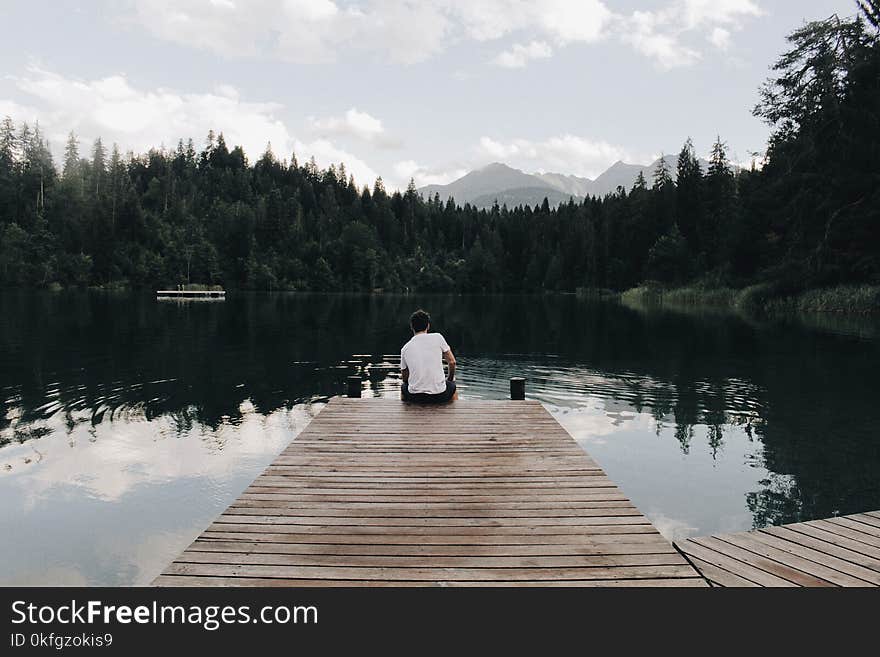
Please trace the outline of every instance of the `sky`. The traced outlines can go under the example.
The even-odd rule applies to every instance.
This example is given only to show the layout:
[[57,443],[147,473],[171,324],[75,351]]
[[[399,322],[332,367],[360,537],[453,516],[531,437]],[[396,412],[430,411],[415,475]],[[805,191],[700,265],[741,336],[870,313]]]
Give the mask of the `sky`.
[[86,154],[97,136],[127,151],[141,152],[192,137],[200,148],[209,130],[223,132],[228,144],[241,144],[252,162],[270,146],[279,159],[314,157],[320,166],[343,162],[361,186],[381,175],[388,188],[404,187],[412,177],[418,185],[448,183],[473,169],[498,160],[528,172],[554,172],[594,177],[618,160],[646,165],[662,153],[676,153],[689,136],[701,155],[707,154],[718,135],[727,143],[732,160],[743,164],[765,149],[769,128],[750,114],[773,62],[786,47],[785,36],[808,20],[855,13],[855,0],[245,0],[0,0],[0,115],[40,125],[58,158],[72,129]]

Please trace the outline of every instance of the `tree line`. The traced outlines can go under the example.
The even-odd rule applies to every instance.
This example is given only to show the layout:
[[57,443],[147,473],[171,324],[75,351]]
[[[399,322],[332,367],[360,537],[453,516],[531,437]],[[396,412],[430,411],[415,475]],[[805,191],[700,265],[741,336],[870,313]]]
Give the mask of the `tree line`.
[[761,281],[796,289],[844,283],[880,283],[880,61],[878,0],[863,0],[858,16],[810,22],[788,36],[789,48],[773,66],[773,77],[762,87],[755,113],[773,128],[762,167],[733,168],[720,137],[714,145],[707,170],[702,169],[690,138],[681,149],[674,173],[661,159],[655,171],[643,172],[629,189],[559,205],[479,208],[438,197],[422,198],[412,182],[406,190],[387,192],[380,177],[371,187],[358,187],[342,164],[321,170],[311,161],[279,160],[269,148],[252,164],[241,147],[229,147],[222,134],[211,132],[199,150],[191,139],[172,149],[154,149],[145,154],[125,154],[97,139],[85,155],[72,132],[59,167],[39,126],[17,125],[7,117],[0,125],[0,286],[88,286],[154,288],[182,283],[219,284],[235,290],[529,292],[598,289],[624,290],[650,280],[664,284],[741,287]]

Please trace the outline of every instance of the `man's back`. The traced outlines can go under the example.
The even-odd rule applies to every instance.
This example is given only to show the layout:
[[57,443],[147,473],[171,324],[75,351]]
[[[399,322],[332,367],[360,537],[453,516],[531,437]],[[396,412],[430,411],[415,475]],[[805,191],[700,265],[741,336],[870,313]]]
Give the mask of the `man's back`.
[[409,370],[408,387],[410,393],[440,394],[446,390],[446,378],[443,366],[443,354],[450,351],[450,347],[440,333],[417,333],[403,347],[401,353],[401,369]]

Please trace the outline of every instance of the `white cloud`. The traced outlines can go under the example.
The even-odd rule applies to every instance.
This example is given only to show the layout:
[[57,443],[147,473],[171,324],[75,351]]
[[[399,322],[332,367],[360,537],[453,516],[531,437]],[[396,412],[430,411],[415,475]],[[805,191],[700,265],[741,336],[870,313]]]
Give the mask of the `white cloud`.
[[225,56],[254,56],[278,51],[292,58],[320,58],[327,55],[322,33],[337,26],[339,30],[340,14],[344,16],[350,12],[341,12],[336,5],[328,0],[249,0],[245,2],[205,2],[201,0],[135,0],[129,20],[138,26],[143,27],[159,38],[191,47],[209,50]]
[[[61,484],[74,489],[81,489],[91,497],[109,501],[119,500],[144,484],[201,477],[215,477],[227,474],[247,461],[266,462],[303,429],[320,406],[297,405],[289,410],[277,410],[266,416],[256,413],[246,413],[237,426],[223,425],[215,429],[198,424],[188,431],[188,440],[168,440],[182,437],[173,417],[167,415],[148,422],[130,422],[123,425],[107,421],[93,428],[89,422],[78,423],[69,435],[60,413],[53,416],[46,425],[54,432],[39,441],[39,459],[34,459],[33,446],[28,442],[3,449],[4,463],[13,465],[21,486],[26,509],[31,509]],[[221,449],[210,450],[211,444],[222,445]]]
[[668,541],[680,541],[699,534],[699,528],[692,525],[685,519],[674,518],[666,515],[661,512],[652,510],[645,513],[657,529]]
[[406,160],[395,163],[394,168],[395,178],[393,184],[400,188],[405,188],[410,179],[414,180],[417,187],[434,184],[445,185],[465,175],[468,171],[467,167],[433,168],[422,165],[413,160]]
[[509,157],[517,153],[520,148],[515,144],[505,144],[494,140],[486,136],[480,138],[479,146],[479,150],[490,158],[501,160]]
[[674,11],[683,18],[685,25],[690,29],[698,28],[707,25],[720,23],[725,24],[736,24],[741,18],[758,17],[764,13],[754,0],[684,0],[673,4]]
[[16,122],[24,122],[33,123],[40,118],[39,114],[34,108],[25,106],[9,99],[0,99],[0,119],[7,116],[11,118]]
[[720,50],[725,51],[729,49],[731,42],[731,34],[729,30],[716,26],[708,36],[710,43]]
[[477,41],[495,40],[516,32],[527,31],[542,35],[560,45],[573,42],[592,42],[600,39],[613,17],[612,12],[600,0],[545,0],[541,3],[530,0],[484,0],[480,2],[465,0],[447,0],[439,3],[446,6],[449,13],[454,16],[467,36]]
[[351,153],[336,146],[331,142],[322,138],[306,142],[295,140],[293,147],[300,164],[313,156],[319,168],[327,168],[330,164],[338,165],[344,162],[347,174],[353,175],[356,183],[359,187],[366,185],[371,186],[379,175],[365,162]]
[[[75,423],[68,429],[63,412],[54,414],[43,426],[54,431],[38,441],[12,442],[3,448],[1,465],[12,470],[4,475],[4,526],[37,527],[35,519],[58,515],[58,509],[101,509],[101,515],[63,529],[64,542],[52,541],[58,534],[48,529],[39,554],[16,553],[12,568],[7,561],[0,581],[25,585],[87,585],[115,583],[105,578],[125,578],[125,584],[147,585],[198,533],[306,426],[322,405],[300,405],[263,414],[245,410],[239,423],[208,427],[197,422],[185,429],[169,414],[147,421],[104,421],[93,428],[88,411],[72,411]],[[163,510],[175,498],[171,490],[181,486],[195,496],[203,495],[196,507],[182,514]],[[137,526],[113,524],[125,513],[139,513],[147,505],[163,511],[146,514]],[[101,553],[101,573],[109,562],[116,569],[99,574],[92,555]],[[2,438],[12,438],[15,425],[0,431]],[[128,406],[121,415],[127,415],[137,407]]]
[[[86,153],[92,140],[100,136],[106,143],[117,142],[123,150],[143,152],[163,144],[167,147],[174,147],[179,139],[192,137],[200,148],[202,139],[209,130],[223,132],[228,146],[241,145],[251,160],[259,157],[270,142],[275,153],[282,157],[295,153],[301,162],[313,156],[321,167],[344,162],[359,184],[372,184],[378,174],[361,159],[324,138],[301,140],[295,137],[278,115],[283,108],[278,103],[246,101],[234,87],[223,84],[210,93],[182,93],[167,89],[145,90],[136,88],[124,76],[115,75],[93,80],[67,78],[55,73],[32,67],[22,77],[12,78],[15,86],[33,99],[33,106],[28,107],[12,101],[0,99],[0,115],[8,114],[18,121],[38,119],[57,156],[63,148],[69,131],[73,130],[80,138],[81,152]],[[346,129],[358,130],[369,138],[381,137],[384,132],[380,122],[372,116],[353,109],[344,116]]]
[[423,60],[443,48],[450,25],[442,10],[431,3],[421,3],[374,0],[361,6],[345,6],[329,0],[256,0],[205,4],[204,0],[134,0],[133,9],[127,18],[134,25],[145,28],[156,37],[190,47],[208,50],[225,57],[272,56],[287,61],[305,63],[335,61],[343,51],[349,48],[382,52],[403,63],[412,63]]
[[742,20],[763,14],[756,0],[673,0],[655,11],[637,11],[629,16],[613,12],[602,0],[486,0],[437,0],[431,1],[367,0],[354,4],[324,0],[213,0],[133,0],[127,18],[132,24],[160,38],[186,46],[208,50],[224,57],[270,57],[298,63],[314,63],[367,55],[406,64],[420,63],[464,41],[488,42],[509,38],[516,40],[492,60],[495,64],[515,68],[524,66],[529,60],[550,56],[553,50],[575,43],[592,44],[610,36],[630,44],[665,68],[692,64],[699,59],[699,52],[678,42],[683,32],[724,27],[729,30],[738,29]]
[[638,52],[654,60],[659,69],[665,70],[692,65],[702,59],[702,54],[694,48],[682,43],[682,37],[691,32],[700,32],[719,50],[727,50],[731,44],[732,31],[742,29],[742,19],[760,17],[764,12],[754,0],[675,0],[668,5],[655,11],[635,11],[621,22],[621,38],[632,45]]
[[312,128],[319,136],[338,135],[354,137],[360,140],[386,147],[396,146],[400,144],[388,135],[381,121],[377,118],[365,112],[360,111],[353,107],[340,116],[336,116],[321,118],[310,117],[309,122]]
[[270,102],[251,102],[243,100],[233,87],[223,86],[210,93],[182,93],[167,89],[144,90],[136,88],[121,74],[92,80],[70,78],[31,66],[24,76],[13,78],[15,86],[33,99],[34,111],[55,148],[62,147],[69,131],[74,130],[85,143],[99,136],[106,142],[118,142],[122,148],[142,152],[159,145],[174,146],[179,138],[192,138],[199,141],[210,129],[223,132],[228,144],[241,144],[251,158],[258,157],[270,141],[277,152],[288,152],[294,140],[284,123],[276,116],[282,105]]
[[594,0],[553,0],[542,3],[539,7],[534,3],[529,3],[536,8],[537,19],[547,32],[555,36],[560,44],[577,41],[590,42],[599,40],[603,35],[603,31],[612,18],[612,12],[601,2]]
[[442,5],[431,2],[406,2],[395,0],[374,0],[365,3],[369,8],[362,13],[352,28],[353,36],[347,41],[337,41],[337,47],[341,50],[354,44],[353,49],[377,54],[380,59],[389,59],[402,64],[415,64],[426,60],[444,51],[455,39],[456,26],[452,17],[443,12]]
[[658,30],[665,22],[663,18],[654,13],[635,11],[630,19],[628,32],[622,37],[640,53],[654,60],[658,67],[664,70],[691,65],[697,62],[701,57],[699,52],[681,44],[675,36]]
[[481,137],[477,149],[477,157],[483,163],[494,160],[503,160],[511,165],[528,171],[551,172],[559,172],[593,178],[619,160],[632,160],[633,156],[624,149],[604,141],[596,141],[569,134],[565,134],[538,141],[523,139],[515,139],[505,142],[497,141],[487,136]]
[[206,3],[202,0],[135,0],[127,20],[160,38],[186,46],[209,50],[226,57],[273,56],[287,61],[311,63],[331,61],[354,51],[365,51],[406,64],[417,63],[441,52],[463,39],[481,42],[499,39],[515,33],[528,33],[561,45],[574,42],[593,42],[602,38],[614,15],[600,0],[546,0],[542,3],[523,0],[490,0],[476,3],[469,0],[438,0],[434,2],[412,2],[397,0],[366,0],[358,6],[337,4],[329,0],[252,0],[235,3],[228,0]]
[[533,41],[527,44],[514,44],[511,49],[504,51],[495,57],[493,61],[496,65],[507,68],[522,68],[531,60],[548,58],[552,56],[552,49],[546,42],[540,41]]

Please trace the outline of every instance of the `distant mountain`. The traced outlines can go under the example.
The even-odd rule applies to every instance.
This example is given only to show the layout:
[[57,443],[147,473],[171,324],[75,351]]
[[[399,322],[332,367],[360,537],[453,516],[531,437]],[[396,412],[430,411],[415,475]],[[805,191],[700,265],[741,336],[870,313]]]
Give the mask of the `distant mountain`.
[[[493,163],[472,172],[447,185],[429,185],[418,190],[426,197],[432,197],[438,192],[444,201],[451,196],[461,204],[468,202],[473,203],[475,199],[488,195],[497,194],[507,190],[542,187],[553,189],[533,176],[500,163]],[[487,205],[492,205],[491,199]]]
[[547,187],[523,187],[482,195],[468,202],[479,208],[489,208],[497,201],[499,205],[506,205],[511,208],[520,205],[528,205],[533,206],[542,204],[544,199],[547,198],[550,206],[557,206],[568,202],[570,198],[580,199],[580,197]]
[[[452,196],[458,204],[469,203],[481,208],[492,206],[496,202],[509,206],[541,204],[546,196],[552,207],[573,198],[578,201],[587,196],[603,196],[616,191],[618,187],[631,188],[640,172],[643,172],[650,186],[653,173],[659,162],[659,158],[649,165],[627,164],[619,160],[594,180],[581,177],[556,173],[541,173],[529,174],[501,163],[494,163],[471,172],[447,185],[428,185],[417,190],[427,198],[439,194],[442,201]],[[664,156],[671,175],[675,178],[676,156]],[[708,167],[708,162],[700,160],[704,172]]]
[[[597,189],[602,190],[597,194],[601,196],[615,191],[621,186],[629,190],[635,182],[640,172],[644,173],[646,180],[650,181],[660,161],[658,157],[650,166],[629,164],[619,161],[597,177],[594,183]],[[676,168],[671,156],[665,156],[665,161],[674,177]]]
[[582,178],[577,176],[554,173],[535,173],[534,176],[540,179],[552,187],[568,195],[578,197],[583,197],[594,193],[594,181],[587,178]]

